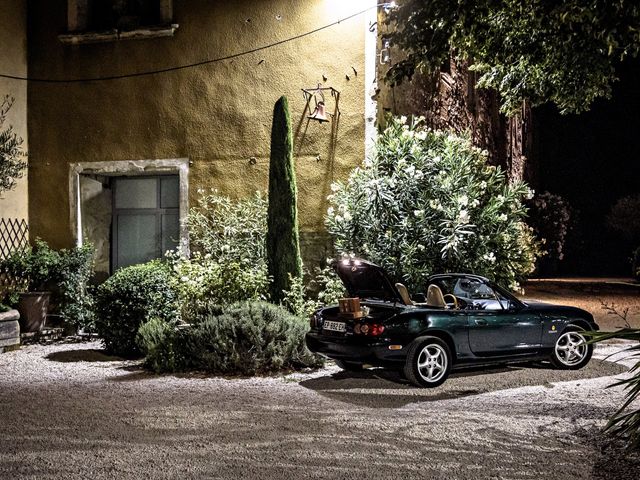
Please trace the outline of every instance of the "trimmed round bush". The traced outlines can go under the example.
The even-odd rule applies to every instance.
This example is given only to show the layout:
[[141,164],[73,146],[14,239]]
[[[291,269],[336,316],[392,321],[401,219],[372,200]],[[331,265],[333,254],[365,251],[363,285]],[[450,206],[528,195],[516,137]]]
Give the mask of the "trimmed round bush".
[[139,340],[141,348],[147,355],[147,365],[158,372],[165,371],[195,370],[227,375],[250,375],[271,373],[279,371],[323,366],[322,358],[312,354],[306,347],[304,337],[307,330],[307,322],[289,313],[285,308],[264,302],[251,301],[238,303],[225,307],[212,304],[199,312],[199,322],[190,327],[178,330],[169,327],[154,319],[140,328]]
[[158,261],[153,261],[148,263],[132,266],[119,270],[96,290],[96,330],[103,340],[106,348],[111,353],[122,356],[133,356],[141,354],[135,339],[140,325],[153,318],[166,322],[174,322],[178,320],[179,314],[178,298],[170,280],[171,270],[164,264]]

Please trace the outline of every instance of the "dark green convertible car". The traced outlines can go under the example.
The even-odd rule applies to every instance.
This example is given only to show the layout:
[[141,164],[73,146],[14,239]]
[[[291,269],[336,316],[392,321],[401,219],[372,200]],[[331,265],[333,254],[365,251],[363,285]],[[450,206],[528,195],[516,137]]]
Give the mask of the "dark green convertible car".
[[339,306],[331,306],[316,311],[310,320],[311,329],[306,336],[307,347],[312,351],[332,359],[344,370],[360,370],[365,364],[403,370],[405,377],[417,386],[436,387],[444,382],[452,370],[471,366],[533,361],[548,361],[557,369],[579,369],[589,362],[593,349],[581,332],[598,329],[592,315],[586,311],[573,307],[521,301],[506,290],[483,277],[467,274],[444,274],[427,277],[424,292],[411,298],[403,284],[394,284],[380,267],[364,260],[347,259],[335,262],[334,266],[350,297],[340,300]]

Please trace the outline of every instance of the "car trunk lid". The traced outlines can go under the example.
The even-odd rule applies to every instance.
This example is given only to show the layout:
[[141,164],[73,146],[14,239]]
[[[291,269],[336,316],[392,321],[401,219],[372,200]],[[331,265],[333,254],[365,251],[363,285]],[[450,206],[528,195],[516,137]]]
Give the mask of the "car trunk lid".
[[355,259],[345,259],[333,262],[333,267],[347,290],[351,297],[358,297],[362,299],[381,300],[383,301],[404,304],[401,296],[397,289],[381,267],[367,261]]

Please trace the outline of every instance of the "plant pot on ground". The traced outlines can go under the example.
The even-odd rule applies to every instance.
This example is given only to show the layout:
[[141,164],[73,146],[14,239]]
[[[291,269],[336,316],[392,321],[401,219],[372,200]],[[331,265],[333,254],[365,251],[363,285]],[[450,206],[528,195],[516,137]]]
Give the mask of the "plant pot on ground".
[[45,324],[51,294],[46,287],[55,277],[60,261],[60,255],[41,240],[35,240],[35,246],[16,251],[7,259],[0,264],[2,271],[12,276],[16,285],[26,286],[26,289],[20,292],[17,308],[20,313],[20,322],[21,332],[25,333],[41,331]]
[[41,292],[24,292],[19,294],[19,299],[17,309],[20,314],[19,320],[21,332],[25,333],[32,332],[40,332],[43,328],[45,324],[51,295],[51,292],[43,291]]

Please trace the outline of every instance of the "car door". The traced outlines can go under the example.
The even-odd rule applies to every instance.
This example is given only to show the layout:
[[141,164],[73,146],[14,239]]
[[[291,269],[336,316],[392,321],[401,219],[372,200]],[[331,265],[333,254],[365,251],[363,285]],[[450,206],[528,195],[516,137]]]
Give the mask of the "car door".
[[471,302],[467,306],[467,319],[469,331],[469,340],[470,348],[474,355],[485,357],[505,356],[531,353],[540,347],[542,331],[542,321],[539,315],[529,313],[498,293],[485,283],[475,279],[471,282],[479,282],[483,285],[472,285]]

